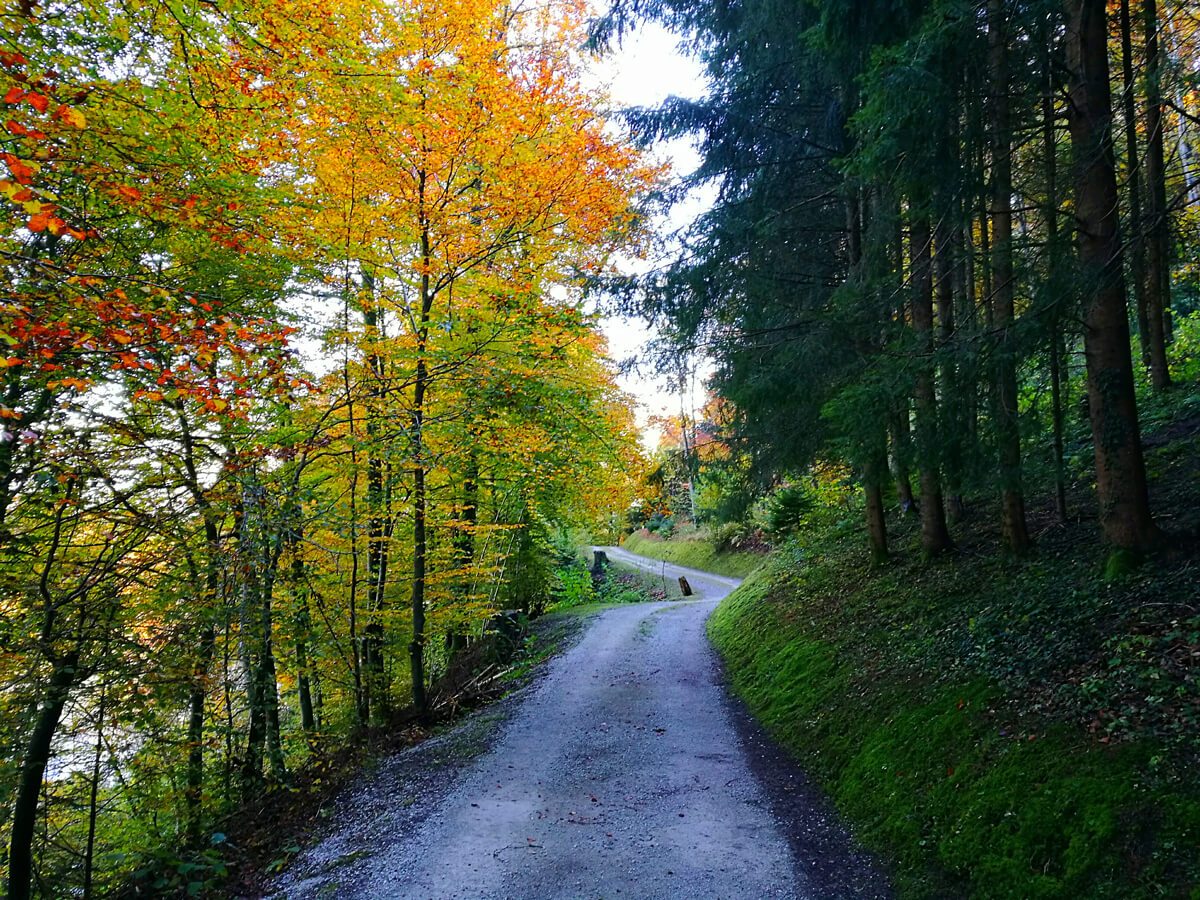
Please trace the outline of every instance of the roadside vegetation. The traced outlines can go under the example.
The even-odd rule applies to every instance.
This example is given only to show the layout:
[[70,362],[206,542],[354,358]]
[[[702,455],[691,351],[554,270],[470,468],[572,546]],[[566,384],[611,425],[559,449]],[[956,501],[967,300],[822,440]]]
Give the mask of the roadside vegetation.
[[[767,535],[773,554],[711,618],[711,629],[736,688],[771,729],[817,775],[866,843],[894,862],[903,897],[1200,897],[1200,604],[1195,583],[1200,560],[1200,169],[1196,164],[1200,10],[1195,2],[847,2],[708,4],[687,0],[614,0],[593,34],[612,43],[648,19],[678,30],[708,79],[705,96],[632,114],[640,134],[692,140],[702,159],[673,195],[716,197],[641,273],[609,283],[614,302],[659,327],[653,358],[685,399],[699,369],[709,371],[707,404],[661,423],[664,439],[628,521],[629,547],[700,566],[726,536]],[[689,522],[706,530],[713,548],[688,545]]]
[[[861,840],[893,865],[901,897],[1195,897],[1200,889],[1200,607],[1195,586],[1200,567],[1200,415],[1194,394],[1182,389],[1145,405],[1157,427],[1145,439],[1153,503],[1171,512],[1175,534],[1167,549],[1133,569],[1116,568],[1091,519],[1092,493],[1087,481],[1075,482],[1067,497],[1073,517],[1059,524],[1049,501],[1030,510],[1034,552],[1020,559],[999,550],[999,536],[983,510],[970,505],[955,526],[956,551],[930,559],[921,549],[920,521],[890,500],[888,523],[894,537],[888,567],[871,566],[854,485],[829,477],[805,480],[792,529],[773,535],[778,548],[710,618],[710,636],[724,659],[734,689],[769,730],[822,783]],[[665,541],[630,536],[625,546],[662,556],[675,547],[701,560],[698,545],[717,558],[709,531]],[[760,519],[770,519],[771,501],[759,506]]]
[[745,577],[762,564],[765,558],[765,552],[726,550],[718,548],[706,531],[697,531],[669,540],[641,529],[626,537],[621,545],[627,550],[650,558],[663,560],[682,566],[734,577]]

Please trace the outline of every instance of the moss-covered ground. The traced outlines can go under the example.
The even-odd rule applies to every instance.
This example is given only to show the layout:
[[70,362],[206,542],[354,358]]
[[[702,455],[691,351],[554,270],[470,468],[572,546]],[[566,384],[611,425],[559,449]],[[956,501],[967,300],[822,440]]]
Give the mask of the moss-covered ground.
[[869,569],[858,520],[817,522],[783,546],[709,620],[710,635],[726,662],[732,685],[769,729],[820,780],[864,843],[893,862],[900,897],[1059,898],[1200,897],[1200,553],[1197,548],[1200,439],[1195,429],[1177,428],[1164,439],[1147,441],[1156,509],[1173,534],[1165,552],[1129,573],[1113,579],[1089,515],[1063,527],[1033,513],[1038,543],[1032,556],[1019,560],[999,555],[987,508],[955,527],[959,551],[931,562],[920,557],[913,522],[892,521],[894,559],[883,569]]

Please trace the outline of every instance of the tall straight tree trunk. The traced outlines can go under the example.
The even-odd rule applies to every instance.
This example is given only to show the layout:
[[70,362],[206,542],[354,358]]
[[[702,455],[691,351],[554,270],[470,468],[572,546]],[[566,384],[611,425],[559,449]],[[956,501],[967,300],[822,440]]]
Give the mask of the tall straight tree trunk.
[[1148,233],[1147,237],[1146,308],[1148,331],[1144,338],[1148,346],[1151,380],[1154,390],[1161,391],[1170,385],[1166,351],[1167,318],[1170,305],[1170,277],[1169,236],[1166,203],[1163,121],[1161,86],[1161,56],[1159,44],[1157,0],[1143,0],[1146,56],[1146,85],[1145,112],[1147,139],[1146,173]]
[[411,609],[412,613],[412,640],[410,646],[410,663],[413,703],[422,718],[428,715],[428,701],[425,686],[424,655],[425,641],[425,595],[427,572],[427,469],[424,457],[424,430],[429,374],[426,356],[429,334],[429,324],[434,295],[430,272],[432,264],[432,248],[429,226],[425,218],[426,175],[422,172],[419,179],[419,197],[421,221],[421,245],[422,271],[420,285],[420,314],[417,332],[417,354],[411,423],[413,458],[413,548]]
[[71,690],[79,683],[78,654],[73,653],[55,661],[46,690],[36,714],[19,771],[10,831],[7,900],[30,900],[33,868],[33,843],[37,819],[38,803],[54,737]]
[[1084,292],[1084,339],[1089,409],[1095,448],[1097,489],[1103,538],[1115,547],[1133,551],[1149,550],[1159,542],[1159,533],[1150,513],[1135,397],[1117,217],[1118,199],[1111,129],[1112,111],[1108,66],[1106,0],[1064,0],[1069,87],[1069,122],[1076,173],[1075,208],[1079,263]]
[[[347,423],[351,464],[349,489],[350,573],[348,588],[348,622],[357,726],[364,727],[369,724],[370,704],[363,677],[362,646],[358,625],[358,602],[360,575],[360,556],[358,534],[358,501],[359,467],[354,400],[354,390],[350,375],[348,345],[342,368],[343,388],[346,397]],[[349,278],[347,280],[344,301],[344,328],[349,333],[350,305]]]
[[[887,477],[887,438],[886,423],[874,422],[869,425],[871,432],[865,449],[862,473],[866,504],[866,519],[871,566],[882,566],[888,558],[888,542],[882,489]],[[869,213],[859,190],[853,188],[846,200],[847,248],[850,278],[856,277],[863,263],[863,243],[864,219]]]
[[1129,271],[1135,302],[1143,363],[1150,368],[1149,338],[1149,320],[1147,312],[1145,285],[1146,270],[1145,257],[1145,238],[1143,232],[1141,191],[1141,161],[1137,136],[1138,128],[1132,42],[1132,28],[1129,4],[1131,0],[1121,0],[1119,14],[1122,51],[1122,104],[1128,172],[1127,177],[1127,190],[1130,230],[1127,240],[1129,251]]
[[871,565],[875,567],[884,565],[889,558],[888,541],[883,494],[882,489],[887,477],[886,432],[875,435],[874,445],[868,449],[867,459],[863,466],[863,473],[869,550]]
[[1029,550],[1029,539],[1026,527],[1021,472],[1022,464],[1018,414],[1018,390],[1016,370],[1016,346],[1011,333],[1015,316],[1012,240],[1012,154],[1009,103],[1008,56],[1004,0],[988,0],[988,35],[990,76],[992,88],[992,183],[991,214],[993,230],[992,266],[994,279],[993,299],[994,325],[998,333],[995,379],[997,419],[996,426],[1001,497],[1001,520],[1005,546],[1010,553],[1023,554]]
[[101,681],[99,701],[95,726],[96,738],[94,743],[88,807],[88,828],[84,853],[82,895],[83,900],[92,900],[96,838],[99,810],[99,796],[100,774],[104,745],[104,725],[108,709],[106,705],[108,682],[106,678]]
[[[1063,389],[1065,381],[1061,299],[1057,296],[1051,299],[1048,347],[1051,375],[1053,453],[1056,518],[1060,525],[1067,522],[1065,466],[1064,461],[1064,406]],[[1057,149],[1054,104],[1056,83],[1050,51],[1044,60],[1043,129],[1043,148],[1047,187],[1046,211],[1047,251],[1047,273],[1052,280],[1060,262],[1059,241],[1059,211]]]
[[[895,407],[891,412],[888,423],[892,449],[891,461],[899,508],[903,515],[917,514],[917,504],[912,486],[911,459],[911,430],[909,401],[907,397],[900,397],[895,400]],[[903,223],[898,204],[893,200],[888,203],[888,216],[891,222],[891,238],[888,245],[893,276],[891,282],[896,295],[902,298],[905,266]],[[903,298],[894,312],[897,324],[901,329],[906,325],[907,310]]]
[[255,792],[262,779],[264,755],[269,764],[272,776],[281,782],[286,776],[280,728],[278,687],[273,650],[273,630],[272,599],[278,555],[269,551],[270,543],[264,536],[265,525],[262,494],[255,485],[243,490],[238,519],[239,557],[242,561],[245,640],[253,642],[254,651],[250,653],[249,700],[250,716],[243,770],[244,789]]
[[917,370],[915,388],[916,437],[920,491],[921,539],[923,551],[929,555],[940,554],[952,546],[947,528],[937,460],[938,428],[933,358],[933,287],[930,224],[925,214],[916,214],[910,224],[911,275],[913,284],[912,323],[918,339],[918,352],[921,357]]
[[[956,331],[955,310],[960,282],[957,256],[961,243],[961,235],[957,232],[958,205],[953,198],[943,198],[942,212],[935,230],[934,264],[936,272],[936,301],[937,341],[942,348],[950,346]],[[948,491],[946,502],[947,514],[954,520],[961,519],[965,512],[961,491],[964,457],[962,450],[962,430],[960,426],[963,406],[956,362],[949,354],[943,358],[938,374],[941,387],[943,415],[951,424],[943,442],[944,456],[944,470]]]
[[365,688],[371,712],[377,722],[385,722],[388,715],[385,650],[384,616],[386,611],[386,587],[388,574],[390,517],[381,432],[385,386],[384,361],[375,346],[381,341],[379,311],[374,295],[374,273],[368,269],[363,270],[364,315],[367,337],[371,344],[367,357],[369,385],[368,394],[369,399],[366,423],[367,447],[367,506],[368,528],[367,581],[368,622],[364,629]]
[[216,649],[216,610],[221,578],[219,569],[220,535],[218,520],[207,493],[202,487],[195,455],[195,443],[182,400],[176,406],[180,430],[186,486],[203,519],[204,549],[202,584],[203,611],[208,620],[200,627],[198,652],[194,661],[188,707],[188,758],[186,772],[185,802],[187,809],[186,833],[191,842],[199,839],[202,826],[202,798],[204,778],[204,718],[209,672]]
[[309,655],[309,641],[311,629],[311,613],[309,605],[309,594],[303,556],[301,552],[303,526],[299,522],[298,510],[296,519],[289,531],[289,545],[291,560],[290,582],[294,606],[294,648],[296,657],[298,698],[301,714],[301,726],[310,750],[316,750],[317,729],[314,716]]
[[[272,570],[264,580],[260,613],[260,642],[261,694],[264,705],[267,749],[272,777],[278,782],[284,781],[287,776],[281,733],[280,712],[277,672],[273,649],[273,616],[272,612],[274,584],[276,580]],[[277,556],[272,564],[277,564]]]

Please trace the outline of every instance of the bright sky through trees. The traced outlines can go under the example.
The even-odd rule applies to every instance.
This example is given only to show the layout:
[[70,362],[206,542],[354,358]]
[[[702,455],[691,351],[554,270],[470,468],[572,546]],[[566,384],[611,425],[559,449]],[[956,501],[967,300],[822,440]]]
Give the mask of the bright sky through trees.
[[[622,43],[595,65],[594,71],[608,86],[613,100],[621,107],[656,107],[670,96],[697,98],[704,94],[705,88],[701,67],[697,61],[688,57],[677,47],[678,37],[660,25],[649,23],[624,39]],[[659,430],[648,425],[650,415],[679,414],[679,397],[669,389],[665,379],[645,367],[646,371],[633,371],[619,378],[622,388],[639,399],[638,422],[643,430],[643,441],[649,447],[657,445]],[[640,358],[649,335],[646,322],[617,316],[608,316],[603,329],[608,338],[612,357],[619,362]],[[679,139],[656,144],[655,155],[669,161],[676,176],[690,173],[700,160],[690,140]],[[657,231],[667,233],[685,225],[712,202],[705,193],[676,206]],[[689,410],[698,409],[704,403],[702,378],[696,378],[689,400]],[[645,269],[646,263],[630,259],[629,269]]]

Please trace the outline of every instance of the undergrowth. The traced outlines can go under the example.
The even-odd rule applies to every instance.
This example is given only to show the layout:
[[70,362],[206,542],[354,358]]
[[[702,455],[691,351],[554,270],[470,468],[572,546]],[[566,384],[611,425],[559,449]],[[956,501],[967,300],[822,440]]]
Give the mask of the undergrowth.
[[[960,553],[927,563],[915,548],[915,525],[892,524],[901,551],[882,572],[867,567],[862,535],[842,528],[802,531],[717,609],[708,626],[738,692],[774,735],[822,782],[865,844],[894,862],[901,897],[1200,898],[1200,604],[1194,536],[1178,539],[1173,550],[1122,578],[1105,579],[1103,553],[1090,522],[1042,529],[1035,554],[1023,561],[991,553],[981,526],[960,526]],[[1152,447],[1149,465],[1160,481],[1160,509],[1194,509],[1196,435],[1172,435]]]

